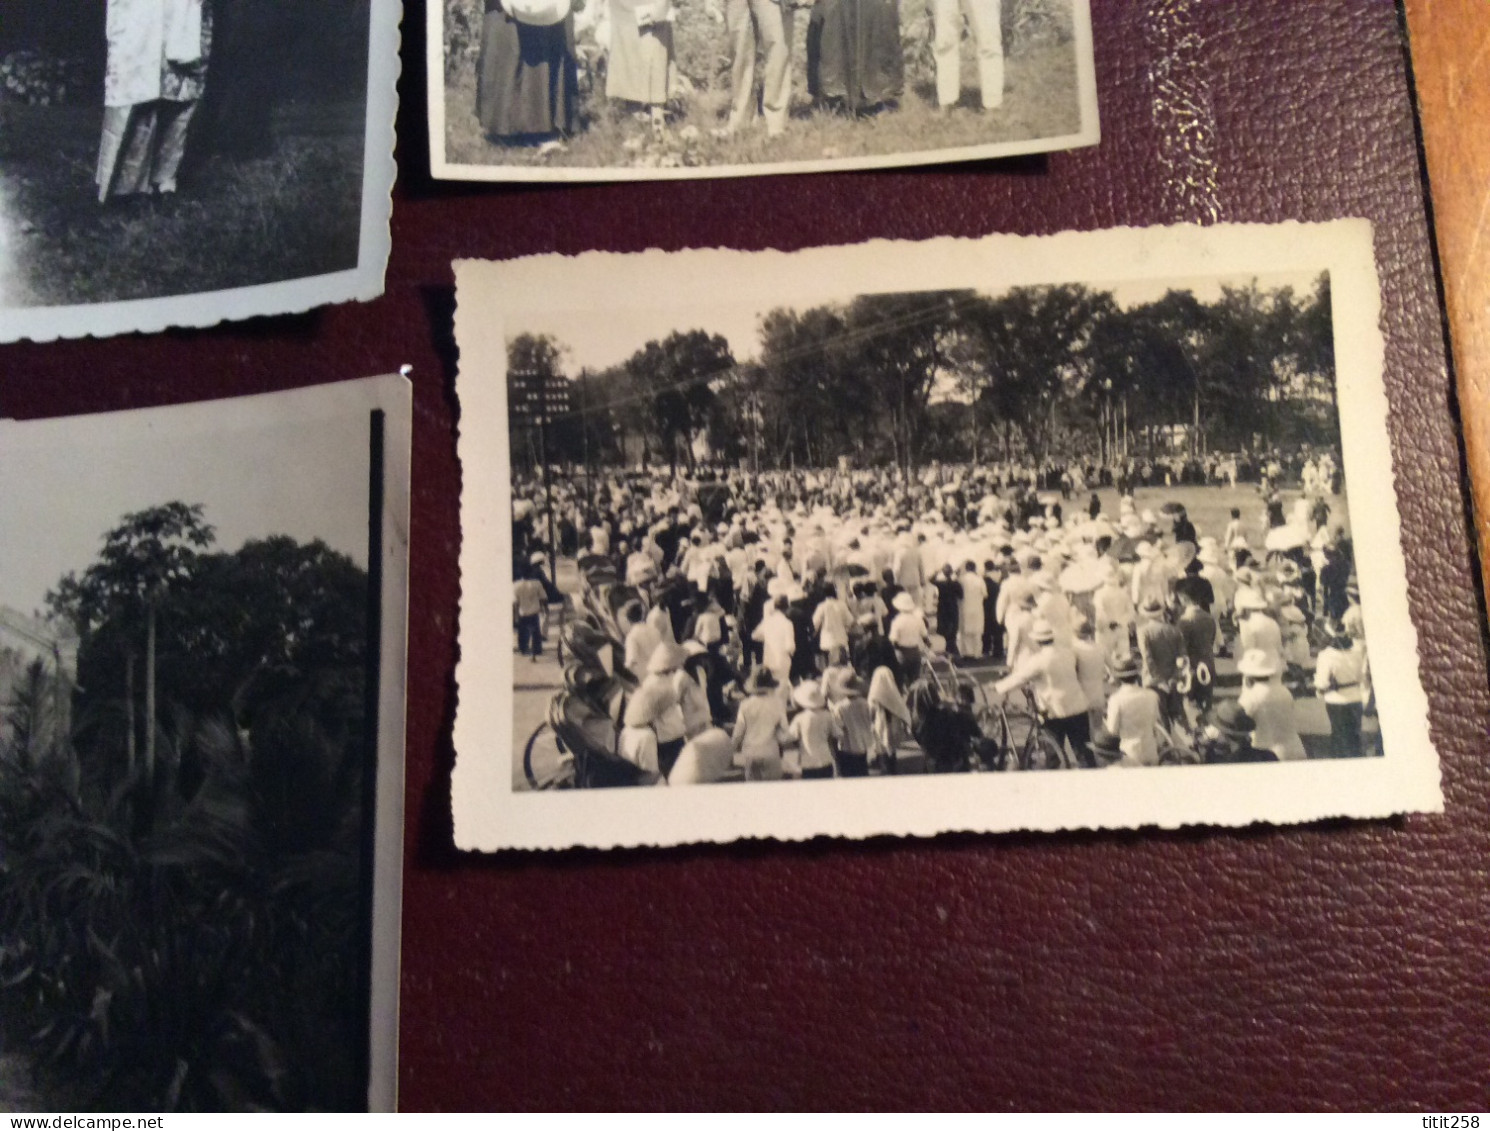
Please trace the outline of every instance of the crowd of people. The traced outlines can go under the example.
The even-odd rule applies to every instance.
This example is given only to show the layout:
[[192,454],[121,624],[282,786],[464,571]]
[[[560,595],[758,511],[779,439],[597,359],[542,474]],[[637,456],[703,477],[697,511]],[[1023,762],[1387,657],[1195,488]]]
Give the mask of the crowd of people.
[[[477,115],[488,137],[501,144],[557,145],[579,128],[579,35],[587,29],[604,57],[604,95],[611,100],[642,109],[657,133],[666,130],[666,108],[675,91],[674,26],[681,16],[673,0],[592,0],[576,13],[566,0],[486,0],[478,69]],[[729,54],[730,96],[728,111],[715,133],[734,135],[762,120],[768,138],[787,130],[791,101],[793,30],[799,11],[808,17],[807,56],[808,87],[817,102],[856,115],[881,111],[899,104],[904,89],[904,56],[898,0],[709,0],[705,12],[718,23]],[[929,0],[937,108],[947,113],[962,100],[961,48],[964,9],[975,44],[981,109],[994,110],[1002,105],[1005,87],[1001,0]],[[763,55],[763,72],[756,84],[756,51]]]
[[[1202,534],[1177,501],[1142,509],[1126,491],[1110,516],[1094,492],[1086,503],[1043,489],[1040,468],[933,468],[909,483],[889,471],[729,472],[692,480],[659,475],[616,477],[597,485],[564,480],[544,493],[519,484],[514,512],[521,647],[537,654],[542,606],[559,595],[544,565],[556,548],[623,590],[608,667],[635,687],[619,707],[619,755],[672,784],[725,778],[861,776],[922,761],[932,770],[997,764],[987,703],[1027,704],[1065,766],[1151,766],[1167,760],[1225,762],[1356,756],[1369,751],[1361,726],[1371,704],[1370,677],[1350,539],[1333,513],[1339,461],[1332,453],[1301,452],[1262,460],[1256,504],[1234,508],[1224,528]],[[1321,700],[1330,730],[1306,749],[1296,701],[1308,695]],[[952,665],[968,675],[953,696],[937,695],[929,669]],[[1102,476],[1076,472],[1083,489]]]

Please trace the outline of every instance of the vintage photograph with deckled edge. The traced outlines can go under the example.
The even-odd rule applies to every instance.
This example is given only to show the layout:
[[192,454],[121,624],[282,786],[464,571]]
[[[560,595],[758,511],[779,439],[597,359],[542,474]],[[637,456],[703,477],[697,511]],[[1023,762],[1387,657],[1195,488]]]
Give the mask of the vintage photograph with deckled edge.
[[890,167],[1013,156],[1095,145],[1100,137],[1088,0],[619,0],[440,0],[429,5],[427,33],[431,168],[437,178],[503,181],[650,180]]
[[0,1110],[13,1111],[393,1110],[402,832],[410,384],[394,376],[190,405],[0,425],[0,480],[27,486],[0,499],[0,914]]
[[752,253],[712,251],[457,264],[465,547],[455,813],[462,847],[548,847],[892,832],[1299,820],[1441,807],[1394,511],[1350,501],[1392,499],[1377,285],[1367,222],[1162,229]]
[[12,0],[0,25],[0,341],[102,335],[301,311],[324,303],[370,299],[381,293],[388,250],[400,12],[398,0],[331,0],[305,5],[266,4],[253,0],[91,0],[68,6],[44,0]]

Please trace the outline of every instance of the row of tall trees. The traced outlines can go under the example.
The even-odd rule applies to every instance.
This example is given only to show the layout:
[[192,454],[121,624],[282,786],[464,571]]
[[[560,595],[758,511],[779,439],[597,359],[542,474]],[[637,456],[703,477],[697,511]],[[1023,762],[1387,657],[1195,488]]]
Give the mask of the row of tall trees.
[[92,564],[63,578],[48,597],[52,615],[71,624],[80,639],[71,730],[48,727],[48,683],[37,670],[15,690],[0,731],[0,1043],[28,1054],[44,1092],[71,1107],[112,1110],[359,1109],[365,1101],[365,912],[362,881],[366,740],[367,574],[324,543],[273,537],[222,550],[200,507],[176,501],[123,517]]
[[[1151,302],[1122,307],[1111,291],[1078,284],[1017,287],[995,296],[963,291],[870,295],[804,309],[775,308],[760,319],[755,360],[737,364],[725,339],[696,329],[649,342],[619,366],[571,378],[571,411],[549,424],[547,453],[553,462],[692,466],[700,455],[755,467],[828,466],[840,460],[910,469],[930,459],[1034,459],[1072,455],[1104,460],[1280,444],[1338,442],[1329,276],[1321,275],[1306,294],[1287,287],[1227,286],[1214,301],[1203,302],[1190,290],[1176,289]],[[509,363],[563,374],[564,348],[551,337],[522,335],[509,344]]]

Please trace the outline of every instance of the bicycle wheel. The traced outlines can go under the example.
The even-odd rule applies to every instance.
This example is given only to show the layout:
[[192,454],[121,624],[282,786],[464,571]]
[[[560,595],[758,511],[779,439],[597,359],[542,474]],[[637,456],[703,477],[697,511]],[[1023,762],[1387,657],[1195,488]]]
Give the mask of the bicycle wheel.
[[1062,744],[1042,727],[1037,725],[1026,759],[1028,769],[1036,770],[1059,770],[1068,768],[1065,751]]
[[574,758],[565,748],[553,728],[546,721],[536,729],[525,744],[523,755],[523,770],[530,788],[536,790],[575,788],[577,784]]
[[1046,770],[1063,768],[1063,760],[1059,746],[1043,728],[1035,715],[1022,712],[1005,712],[1003,719],[1011,769],[1028,770]]

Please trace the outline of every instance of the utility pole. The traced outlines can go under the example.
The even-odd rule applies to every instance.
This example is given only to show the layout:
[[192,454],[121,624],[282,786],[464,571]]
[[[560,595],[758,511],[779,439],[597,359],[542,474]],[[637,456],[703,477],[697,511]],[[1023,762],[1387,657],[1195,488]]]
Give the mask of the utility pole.
[[550,583],[557,585],[555,534],[555,528],[551,481],[547,448],[547,428],[549,412],[547,401],[547,383],[545,380],[544,399],[541,403],[539,413],[539,450],[542,467],[542,478],[547,516],[547,533]]

